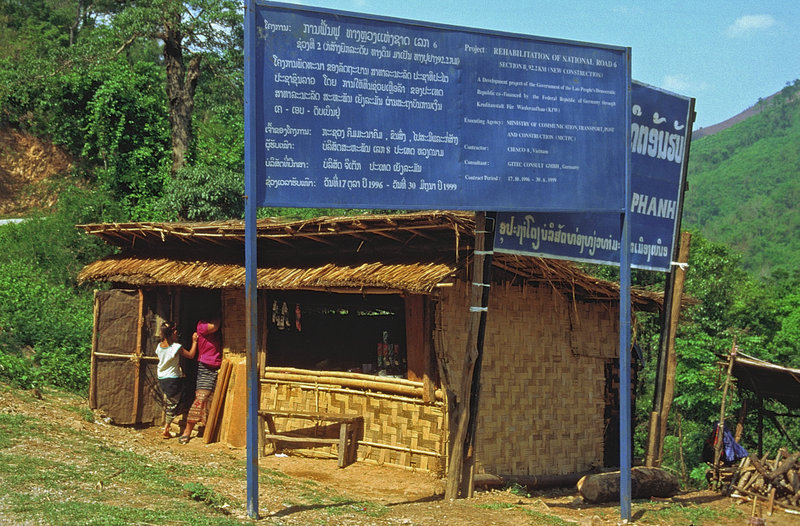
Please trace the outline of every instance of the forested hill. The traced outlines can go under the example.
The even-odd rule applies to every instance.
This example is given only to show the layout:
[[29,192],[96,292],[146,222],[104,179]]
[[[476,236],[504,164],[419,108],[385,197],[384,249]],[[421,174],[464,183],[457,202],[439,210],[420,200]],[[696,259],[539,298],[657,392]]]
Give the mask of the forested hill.
[[766,106],[763,111],[724,131],[692,141],[689,159],[688,182],[683,219],[683,227],[696,227],[708,239],[726,244],[742,254],[744,267],[758,277],[764,277],[780,269],[791,272],[800,267],[800,152],[800,80],[796,80],[768,101],[760,102]]

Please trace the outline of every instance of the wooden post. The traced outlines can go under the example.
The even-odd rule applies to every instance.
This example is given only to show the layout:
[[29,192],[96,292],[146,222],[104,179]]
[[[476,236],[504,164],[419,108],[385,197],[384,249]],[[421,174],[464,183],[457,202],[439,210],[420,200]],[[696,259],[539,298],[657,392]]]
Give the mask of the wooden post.
[[757,426],[758,448],[758,454],[759,458],[763,457],[763,419],[764,409],[763,398],[758,395],[757,400],[758,407],[757,408]]
[[731,378],[733,364],[735,363],[737,351],[736,342],[736,338],[734,338],[729,358],[721,403],[720,416],[715,436],[714,447],[714,459],[713,464],[715,481],[719,482],[719,468],[721,452],[723,445],[723,441],[726,400]]
[[96,355],[98,344],[99,303],[99,291],[95,289],[93,295],[93,329],[91,353],[90,372],[89,406],[93,409],[97,409],[97,360]]
[[[649,467],[659,467],[662,461],[663,445],[666,432],[668,415],[674,395],[675,375],[677,364],[677,355],[675,351],[675,336],[680,315],[681,299],[683,292],[686,271],[684,267],[678,265],[670,273],[669,294],[666,298],[662,331],[659,347],[659,354],[656,387],[649,429],[648,445],[645,464]],[[683,231],[681,237],[677,262],[682,264],[688,262],[691,234]]]
[[[485,312],[481,306],[483,295],[483,286],[471,286],[469,297],[470,318],[467,336],[467,341],[460,372],[460,388],[458,392],[447,389],[447,405],[450,434],[450,443],[445,490],[445,499],[454,499],[465,496],[460,491],[464,486],[464,464],[466,453],[472,455],[472,451],[467,451],[467,441],[470,424],[470,407],[475,368],[479,355],[478,338],[481,314]],[[485,213],[477,212],[476,218],[472,276],[475,283],[482,283],[484,265],[485,243]]]
[[[484,248],[480,251],[476,248],[476,256],[482,256],[482,262],[476,264],[473,270],[475,278],[480,276],[480,280],[474,279],[472,285],[472,289],[478,289],[480,293],[479,315],[478,330],[476,343],[477,355],[471,383],[468,428],[465,444],[466,454],[465,460],[466,476],[462,477],[461,492],[464,497],[471,498],[474,492],[475,448],[479,403],[481,384],[480,380],[484,350],[485,331],[492,274],[494,231],[496,214],[490,214],[488,227],[484,216],[483,227],[479,228],[476,220],[476,237],[480,234],[483,238],[482,244]],[[472,303],[469,309],[474,310],[476,304]]]
[[138,288],[138,301],[139,299],[138,311],[136,345],[133,356],[131,358],[134,363],[135,368],[134,377],[134,396],[133,400],[132,415],[131,419],[133,423],[138,423],[140,395],[141,372],[142,348],[142,335],[144,324],[144,295],[142,289]]

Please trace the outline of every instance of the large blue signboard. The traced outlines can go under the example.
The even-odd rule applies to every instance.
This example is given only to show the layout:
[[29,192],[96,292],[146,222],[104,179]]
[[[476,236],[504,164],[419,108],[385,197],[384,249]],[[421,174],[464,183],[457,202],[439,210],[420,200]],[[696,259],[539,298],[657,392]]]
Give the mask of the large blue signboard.
[[257,202],[259,206],[280,206],[414,209],[585,211],[622,211],[624,207],[627,111],[630,81],[628,48],[571,42],[390,19],[367,18],[360,15],[270,3],[256,5],[257,38],[252,57],[257,97],[254,119]]
[[[691,128],[693,108],[692,99],[667,92],[634,81],[632,93],[631,154],[631,173],[632,199],[630,204],[631,238],[631,267],[669,272],[680,217],[682,194],[688,145],[686,141],[687,133]],[[495,251],[607,264],[619,265],[620,243],[620,218],[617,214],[553,213],[504,213],[498,215],[498,224],[495,238]]]

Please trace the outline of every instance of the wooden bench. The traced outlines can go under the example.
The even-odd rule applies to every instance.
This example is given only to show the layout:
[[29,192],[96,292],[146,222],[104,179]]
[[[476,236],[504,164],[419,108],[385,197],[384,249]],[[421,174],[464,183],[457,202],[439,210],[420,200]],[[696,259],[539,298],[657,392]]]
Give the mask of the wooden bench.
[[[338,467],[342,468],[356,460],[358,440],[357,433],[363,421],[363,417],[356,417],[325,413],[296,411],[262,410],[258,412],[260,418],[264,421],[263,434],[264,443],[261,450],[264,456],[267,444],[272,444],[277,452],[279,442],[305,443],[326,445],[333,444],[338,444]],[[339,424],[338,438],[313,436],[298,434],[299,429],[277,432],[274,420],[275,416],[292,419],[302,419],[314,422],[314,434],[318,433],[321,423]]]

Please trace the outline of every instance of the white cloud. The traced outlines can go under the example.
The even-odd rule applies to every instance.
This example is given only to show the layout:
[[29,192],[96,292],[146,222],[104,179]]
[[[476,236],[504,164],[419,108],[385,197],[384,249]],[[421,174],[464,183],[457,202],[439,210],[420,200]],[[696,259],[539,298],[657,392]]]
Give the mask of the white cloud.
[[745,35],[752,32],[769,28],[776,24],[776,20],[770,15],[746,15],[739,18],[730,26],[726,30],[728,36],[733,38]]
[[665,75],[662,85],[664,89],[671,91],[679,92],[687,89],[691,87],[690,81],[687,81],[685,77],[678,75]]
[[705,82],[699,82],[691,80],[684,75],[665,75],[659,86],[665,90],[674,92],[680,94],[685,94],[692,97],[696,92],[706,90],[709,85]]

